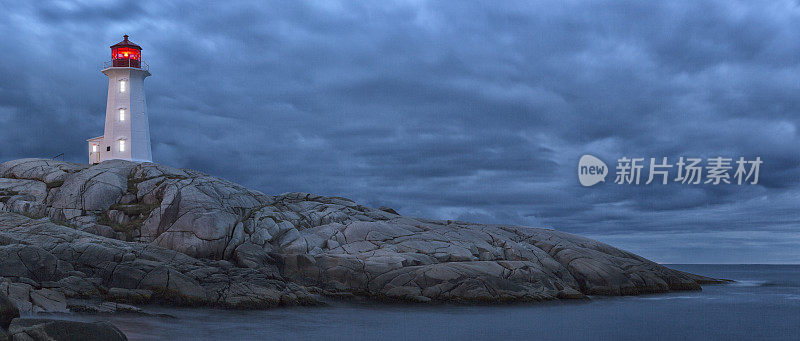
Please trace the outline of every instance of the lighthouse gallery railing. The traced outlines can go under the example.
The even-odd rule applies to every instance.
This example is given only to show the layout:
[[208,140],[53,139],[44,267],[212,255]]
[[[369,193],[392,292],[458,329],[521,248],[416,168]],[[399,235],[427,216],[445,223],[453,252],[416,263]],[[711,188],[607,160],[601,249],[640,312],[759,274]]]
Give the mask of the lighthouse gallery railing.
[[123,62],[119,58],[116,62],[117,65],[115,66],[115,60],[113,60],[105,61],[103,65],[103,69],[111,68],[112,67],[129,67],[138,68],[147,71],[149,71],[149,65],[142,60],[143,61],[137,61],[140,62],[140,66],[135,66],[131,64],[132,60],[128,59],[127,61],[127,65],[124,65],[120,66],[120,62]]

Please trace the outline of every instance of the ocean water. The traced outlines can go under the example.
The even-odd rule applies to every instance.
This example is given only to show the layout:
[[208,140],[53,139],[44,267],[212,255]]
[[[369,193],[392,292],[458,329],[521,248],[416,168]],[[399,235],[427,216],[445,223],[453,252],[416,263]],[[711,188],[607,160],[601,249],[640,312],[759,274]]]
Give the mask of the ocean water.
[[109,316],[73,316],[68,318],[83,320],[109,320],[125,332],[131,340],[358,340],[663,340],[718,340],[741,339],[764,340],[800,340],[800,265],[668,265],[673,268],[707,276],[737,280],[735,284],[705,286],[703,291],[627,297],[593,297],[591,301],[529,304],[471,306],[455,305],[398,305],[333,301],[327,307],[305,307],[255,311],[239,311],[212,309],[180,309],[148,306],[144,308],[150,312],[170,314],[176,318],[125,315]]

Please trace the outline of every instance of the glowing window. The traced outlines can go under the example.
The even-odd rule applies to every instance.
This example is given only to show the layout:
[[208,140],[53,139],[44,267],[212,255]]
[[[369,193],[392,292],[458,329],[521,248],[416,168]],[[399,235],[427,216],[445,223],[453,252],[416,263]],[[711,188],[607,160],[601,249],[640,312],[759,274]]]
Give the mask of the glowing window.
[[98,146],[95,144],[93,144],[92,147],[92,152],[97,152],[98,150]]
[[124,152],[125,150],[125,140],[120,140],[119,143],[119,150],[120,152]]
[[119,120],[121,121],[125,121],[125,110],[124,108],[120,108],[119,111]]
[[126,82],[127,84],[126,80],[120,80],[120,84],[119,88],[122,93],[126,92]]

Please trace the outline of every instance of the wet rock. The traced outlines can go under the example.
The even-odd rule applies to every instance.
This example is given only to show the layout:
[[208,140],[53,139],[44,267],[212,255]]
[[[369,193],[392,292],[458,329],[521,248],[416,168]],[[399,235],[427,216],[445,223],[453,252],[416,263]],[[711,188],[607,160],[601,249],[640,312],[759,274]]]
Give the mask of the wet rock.
[[72,275],[59,280],[53,290],[57,290],[61,292],[67,297],[85,298],[98,296],[99,292],[95,283],[82,277]]
[[143,289],[133,289],[113,288],[108,289],[107,297],[108,299],[116,302],[135,303],[144,303],[149,302],[152,298],[153,293],[151,290]]
[[31,290],[29,294],[32,303],[34,307],[34,312],[42,311],[47,312],[67,312],[66,303],[66,298],[64,294],[60,292],[44,288],[37,290]]
[[17,307],[19,312],[25,314],[33,314],[33,305],[30,298],[30,291],[33,289],[30,285],[22,283],[11,283],[8,279],[4,279],[4,281],[0,282],[0,294],[4,295]]
[[[0,327],[7,330],[12,320],[20,316],[19,310],[13,303],[6,295],[7,294],[0,293]],[[2,335],[0,335],[0,339],[2,339]]]
[[149,313],[138,307],[132,305],[114,302],[71,302],[67,307],[72,312],[90,314],[129,314],[164,317],[174,317],[166,314],[155,314]]
[[7,278],[0,285],[0,295],[5,295],[18,309],[20,313],[28,315],[40,312],[66,312],[66,297],[62,292],[47,288],[42,288],[38,289],[26,283],[17,283],[9,282]]
[[127,337],[117,328],[109,322],[82,322],[61,320],[26,318],[17,318],[12,321],[8,333],[11,338],[15,340],[48,340],[69,341],[74,340],[89,341],[93,340],[102,341],[106,341],[127,340]]

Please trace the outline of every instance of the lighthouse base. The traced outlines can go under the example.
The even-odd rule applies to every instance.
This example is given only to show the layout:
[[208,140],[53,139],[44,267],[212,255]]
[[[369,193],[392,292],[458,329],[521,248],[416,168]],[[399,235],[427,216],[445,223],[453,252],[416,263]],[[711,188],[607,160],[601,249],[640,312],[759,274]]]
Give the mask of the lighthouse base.
[[87,140],[89,152],[88,163],[92,165],[100,163],[107,160],[112,160],[116,159],[129,161],[139,163],[152,162],[152,159],[132,158],[126,156],[134,154],[129,150],[126,154],[126,149],[135,148],[138,146],[128,144],[126,140],[119,139],[115,141],[105,141],[104,136],[100,136]]

